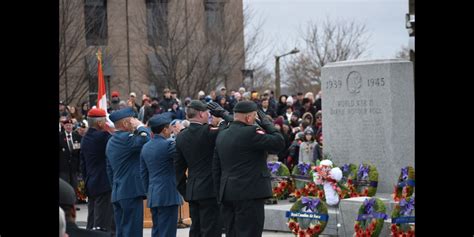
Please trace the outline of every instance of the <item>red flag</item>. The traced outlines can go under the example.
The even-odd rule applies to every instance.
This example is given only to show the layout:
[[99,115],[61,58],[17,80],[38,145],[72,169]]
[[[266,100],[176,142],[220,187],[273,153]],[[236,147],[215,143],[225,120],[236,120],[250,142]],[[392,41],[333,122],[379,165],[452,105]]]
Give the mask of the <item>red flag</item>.
[[113,123],[109,120],[109,115],[107,111],[107,100],[105,83],[103,75],[102,62],[102,54],[100,49],[99,47],[97,55],[98,61],[98,93],[97,104],[97,108],[101,109],[105,111],[107,115],[107,123],[110,127],[114,127]]
[[104,79],[103,75],[102,64],[102,56],[100,48],[99,47],[97,55],[98,61],[98,93],[97,104],[97,108],[107,111],[106,91]]

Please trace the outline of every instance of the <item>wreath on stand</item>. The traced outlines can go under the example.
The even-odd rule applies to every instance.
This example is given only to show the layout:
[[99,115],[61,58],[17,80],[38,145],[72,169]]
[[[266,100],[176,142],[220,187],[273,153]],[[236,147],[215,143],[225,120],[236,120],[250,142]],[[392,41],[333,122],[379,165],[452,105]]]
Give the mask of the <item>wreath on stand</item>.
[[358,169],[356,165],[351,163],[348,164],[344,164],[341,168],[341,169],[343,176],[340,182],[341,186],[346,187],[344,188],[348,191],[340,198],[344,198],[357,197],[357,192],[354,183],[354,181],[357,177],[357,173]]
[[283,178],[277,178],[280,177],[288,177],[290,174],[289,170],[286,165],[282,163],[277,161],[278,162],[267,162],[267,167],[271,174],[273,179],[272,180],[272,194],[274,198],[279,199],[286,199],[293,190],[292,183],[287,180]]
[[[295,184],[295,188],[298,189],[302,189],[308,182],[312,182],[310,174],[311,168],[311,164],[309,163],[302,162],[293,167],[292,171],[292,175],[297,178],[294,182]],[[307,181],[303,181],[302,179],[307,179]]]
[[400,201],[400,199],[403,199],[409,197],[414,193],[415,181],[415,172],[413,167],[409,166],[408,166],[401,169],[401,173],[398,179],[398,181],[394,188],[394,191],[392,195],[394,201]]
[[328,214],[328,210],[325,202],[318,198],[309,196],[310,197],[303,197],[297,200],[286,214],[285,216],[289,218],[287,224],[292,233],[299,237],[304,237],[308,236],[312,237],[317,236],[324,231],[329,217]]
[[323,187],[322,185],[317,185],[313,182],[309,182],[311,183],[306,183],[304,187],[301,189],[296,189],[294,194],[296,198],[299,198],[303,196],[312,196],[317,197],[324,201],[325,201],[325,197]]
[[82,175],[78,175],[78,182],[76,190],[75,189],[77,199],[77,203],[81,204],[82,203],[87,203],[87,196],[85,190],[85,182],[82,177]]
[[359,209],[358,215],[354,227],[356,237],[374,237],[379,236],[384,224],[384,220],[387,219],[386,208],[383,202],[378,198],[369,198],[371,199],[366,199]]
[[292,173],[295,188],[294,197],[299,198],[302,196],[316,196],[322,198],[323,194],[319,193],[322,192],[322,186],[319,187],[314,184],[312,178],[312,172],[311,174],[312,167],[310,163],[306,163],[302,162],[304,163],[300,163],[293,168]]
[[415,236],[415,216],[411,214],[414,212],[415,206],[415,196],[414,194],[410,197],[406,198],[402,198],[398,204],[393,209],[391,217],[392,221],[391,230],[391,235],[398,237],[408,237]]
[[368,164],[363,163],[365,164],[360,164],[359,169],[358,169],[356,178],[353,182],[355,186],[354,190],[356,195],[359,196],[367,196],[371,197],[375,195],[377,190],[378,182],[378,172],[375,166]]

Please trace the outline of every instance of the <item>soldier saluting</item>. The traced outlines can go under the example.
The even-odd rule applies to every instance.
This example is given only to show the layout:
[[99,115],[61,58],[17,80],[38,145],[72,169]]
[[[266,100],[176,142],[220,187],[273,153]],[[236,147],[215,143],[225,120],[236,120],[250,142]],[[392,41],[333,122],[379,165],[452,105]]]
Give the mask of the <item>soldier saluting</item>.
[[[262,111],[257,112],[257,105],[251,101],[243,101],[237,103],[234,109],[234,120],[229,127],[221,131],[217,137],[212,169],[214,184],[218,193],[218,202],[222,203],[222,218],[225,222],[226,236],[253,237],[262,235],[264,220],[264,200],[272,196],[271,176],[267,168],[266,157],[268,152],[278,153],[284,146],[284,139]],[[261,128],[254,125],[257,120]]]
[[142,122],[134,117],[135,113],[131,106],[112,113],[109,118],[114,124],[117,130],[109,140],[106,146],[106,155],[107,159],[106,168],[107,172],[112,188],[111,200],[113,205],[116,227],[116,237],[127,236],[143,236],[143,201],[146,197],[145,191],[140,174],[140,155],[143,145],[150,140],[150,133],[149,128],[146,128]]
[[[219,207],[216,199],[216,195],[212,175],[211,168],[216,138],[220,129],[207,124],[210,113],[217,117],[223,117],[227,122],[233,118],[221,107],[216,103],[212,102],[207,105],[199,100],[192,100],[188,106],[186,112],[188,119],[190,123],[189,127],[181,131],[176,139],[177,158],[175,161],[176,174],[178,183],[178,189],[185,199],[189,204],[192,223],[189,235],[191,237],[197,236],[202,237],[220,237],[222,232],[219,223]],[[188,175],[184,174],[188,168]]]

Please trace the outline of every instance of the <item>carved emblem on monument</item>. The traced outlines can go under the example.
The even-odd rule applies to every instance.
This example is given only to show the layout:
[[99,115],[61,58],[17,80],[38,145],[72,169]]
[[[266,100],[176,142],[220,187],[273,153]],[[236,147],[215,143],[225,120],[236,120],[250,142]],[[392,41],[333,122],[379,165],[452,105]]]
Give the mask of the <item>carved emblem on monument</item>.
[[360,92],[359,88],[360,89],[362,85],[362,78],[359,72],[355,71],[353,71],[349,73],[347,77],[347,87],[348,91],[354,94],[356,94]]

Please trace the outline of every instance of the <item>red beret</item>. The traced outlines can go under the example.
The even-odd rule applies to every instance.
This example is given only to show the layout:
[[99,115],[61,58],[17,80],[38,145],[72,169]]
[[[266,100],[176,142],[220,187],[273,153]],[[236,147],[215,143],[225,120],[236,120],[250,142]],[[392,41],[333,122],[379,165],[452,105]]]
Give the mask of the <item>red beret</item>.
[[113,91],[111,95],[113,97],[119,97],[119,92],[115,91]]
[[64,124],[73,123],[71,119],[67,118],[66,119],[62,119],[61,122],[62,123]]
[[93,109],[90,109],[88,113],[88,117],[106,117],[106,112],[104,110],[96,108],[91,108]]

